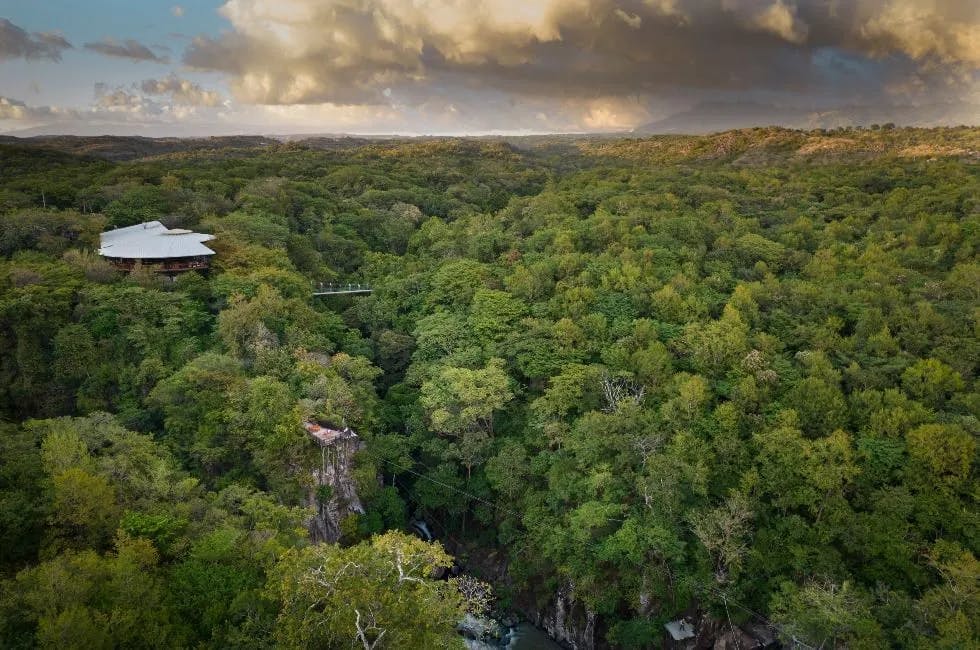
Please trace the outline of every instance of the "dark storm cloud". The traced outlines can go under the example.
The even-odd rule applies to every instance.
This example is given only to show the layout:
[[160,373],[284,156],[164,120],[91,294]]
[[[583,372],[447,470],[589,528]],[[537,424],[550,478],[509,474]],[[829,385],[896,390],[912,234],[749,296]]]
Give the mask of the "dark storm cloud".
[[102,41],[85,43],[84,48],[108,56],[123,58],[135,61],[145,61],[163,63],[169,62],[168,58],[159,56],[146,46],[133,39],[128,39],[124,41],[118,41],[107,36]]
[[30,60],[43,60],[60,61],[62,51],[73,46],[59,34],[48,32],[38,32],[30,33],[6,19],[0,17],[0,60],[19,58]]
[[[685,89],[723,92],[770,91],[799,94],[830,93],[882,93],[915,76],[934,85],[956,79],[960,89],[974,90],[980,59],[980,3],[963,0],[568,0],[475,0],[463,3],[446,0],[295,0],[289,3],[264,3],[257,0],[229,0],[222,9],[234,30],[217,38],[197,37],[185,53],[185,63],[196,68],[229,72],[236,97],[245,102],[272,104],[321,103],[358,104],[391,102],[390,97],[417,97],[433,86],[488,87],[526,97],[580,98],[646,95]],[[849,68],[821,66],[826,49],[859,59],[861,66]]]

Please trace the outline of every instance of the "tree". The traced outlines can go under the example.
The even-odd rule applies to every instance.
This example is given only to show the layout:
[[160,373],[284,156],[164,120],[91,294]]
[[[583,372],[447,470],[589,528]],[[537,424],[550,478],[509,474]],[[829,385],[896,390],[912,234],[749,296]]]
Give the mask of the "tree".
[[472,329],[482,342],[489,343],[498,343],[506,338],[525,314],[525,305],[506,292],[486,289],[479,289],[474,295],[470,313],[469,322]]
[[847,405],[839,388],[817,377],[808,377],[799,381],[793,388],[788,396],[790,405],[796,410],[805,431],[813,436],[824,435],[847,424]]
[[952,368],[938,360],[930,358],[918,361],[903,372],[902,377],[902,386],[910,396],[921,401],[926,405],[933,408],[942,408],[948,398],[954,393],[963,389],[964,385],[962,377]]
[[49,522],[58,531],[57,535],[69,543],[99,548],[108,541],[114,531],[120,515],[117,505],[114,490],[103,476],[95,476],[78,467],[72,467],[52,476],[53,498]]
[[828,580],[811,580],[801,587],[793,584],[784,584],[778,594],[774,596],[772,606],[774,619],[782,625],[783,639],[787,644],[798,640],[812,647],[841,648],[879,648],[883,645],[882,632],[873,615],[868,596],[849,582],[836,583]]
[[434,379],[424,382],[421,389],[420,402],[426,411],[432,428],[443,435],[459,436],[466,432],[482,432],[488,435],[493,435],[493,414],[503,408],[514,396],[502,360],[492,359],[484,368],[474,370],[466,368],[448,367],[439,371]]
[[929,565],[939,574],[941,582],[924,594],[919,603],[923,615],[932,632],[931,641],[939,648],[962,648],[974,646],[980,637],[980,590],[977,578],[980,573],[980,564],[972,553],[953,542],[939,540],[928,554]]
[[464,598],[453,582],[432,579],[434,569],[450,567],[452,559],[441,547],[401,533],[391,532],[349,548],[321,544],[288,552],[277,566],[270,582],[269,591],[282,604],[275,634],[277,643],[286,648],[361,647],[365,649],[462,647],[462,640],[454,629],[466,609]]
[[424,383],[419,401],[428,415],[430,427],[438,433],[452,439],[447,451],[447,457],[459,461],[466,469],[467,480],[472,475],[474,467],[483,464],[490,452],[490,441],[493,434],[493,415],[515,396],[510,389],[510,381],[503,369],[503,362],[494,358],[485,368],[474,370],[467,368],[443,368],[435,378]]
[[12,587],[16,590],[13,597],[23,618],[36,628],[36,645],[42,648],[72,648],[153,647],[182,645],[183,640],[170,621],[171,612],[163,603],[158,568],[158,556],[150,541],[121,535],[116,538],[114,551],[102,556],[90,550],[68,552],[19,573]]
[[745,496],[739,493],[734,493],[724,500],[723,504],[713,509],[695,512],[691,516],[692,530],[714,561],[714,571],[716,580],[720,583],[725,583],[732,579],[741,567],[744,557],[748,550],[747,539],[750,532],[750,525],[753,515]]
[[525,448],[519,443],[508,440],[496,455],[487,462],[486,475],[491,484],[509,503],[513,503],[527,487],[527,483],[530,476],[529,460]]
[[703,372],[717,374],[725,371],[737,360],[741,359],[747,351],[747,328],[740,315],[733,307],[726,306],[721,319],[712,321],[705,325],[691,324],[685,328],[684,343],[693,360],[695,368]]
[[242,390],[244,383],[241,365],[235,358],[210,352],[194,359],[174,374],[157,384],[148,397],[148,402],[162,411],[165,429],[169,438],[180,451],[210,473],[218,472],[232,457],[240,455],[241,450],[228,445],[231,398]]
[[976,441],[958,425],[926,424],[909,431],[906,437],[909,453],[919,468],[929,473],[939,486],[957,488],[968,477],[976,455]]

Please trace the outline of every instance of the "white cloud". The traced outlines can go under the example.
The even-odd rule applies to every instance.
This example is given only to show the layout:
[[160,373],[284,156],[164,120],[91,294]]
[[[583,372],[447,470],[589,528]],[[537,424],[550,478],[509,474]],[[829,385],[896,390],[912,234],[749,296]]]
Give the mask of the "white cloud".
[[[278,0],[228,0],[220,10],[233,29],[222,36],[197,38],[185,53],[184,62],[192,68],[227,72],[234,97],[243,103],[367,105],[391,104],[390,92],[418,105],[437,88],[454,88],[464,93],[474,88],[493,88],[523,101],[529,97],[578,98],[584,103],[597,97],[649,95],[694,88],[710,92],[841,92],[850,86],[856,92],[879,92],[897,76],[945,65],[976,65],[980,60],[980,3],[959,3],[958,11],[950,11],[957,0],[856,0],[852,3],[809,0]],[[814,51],[831,48],[847,51],[864,58],[897,53],[898,59],[878,64],[881,74],[892,75],[869,90],[867,78],[832,76],[814,64]]]
[[651,116],[646,106],[635,101],[614,97],[588,101],[579,120],[581,126],[590,131],[616,131],[625,130],[650,120]]
[[36,123],[40,121],[56,120],[77,115],[76,110],[49,106],[31,106],[22,101],[16,99],[0,96],[0,121],[12,121]]
[[[85,116],[147,123],[252,125],[266,132],[454,132],[619,130],[635,126],[697,101],[735,98],[823,106],[850,102],[955,101],[980,97],[980,3],[956,0],[517,0],[227,0],[220,10],[231,26],[225,33],[196,37],[183,54],[186,76],[202,70],[225,75],[220,92],[174,74],[126,86],[101,89]],[[70,44],[56,36],[18,32],[16,46],[4,41],[4,23],[0,20],[0,58],[15,56],[54,59]],[[84,46],[104,54],[142,62],[165,62],[162,46],[106,39]],[[30,107],[7,99],[5,115],[32,113]],[[175,4],[170,11],[180,18],[185,8]]]
[[618,7],[614,8],[614,14],[630,27],[637,29],[641,27],[642,23],[642,17],[638,15],[632,14]]
[[144,80],[140,85],[142,92],[149,95],[168,95],[175,105],[215,107],[222,104],[223,99],[220,93],[202,88],[199,84],[183,79],[172,74],[164,78]]

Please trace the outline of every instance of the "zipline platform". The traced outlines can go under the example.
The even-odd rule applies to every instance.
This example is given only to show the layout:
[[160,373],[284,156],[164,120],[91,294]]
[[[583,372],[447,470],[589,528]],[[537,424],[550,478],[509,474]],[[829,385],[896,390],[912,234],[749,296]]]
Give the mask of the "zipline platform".
[[344,440],[359,439],[358,435],[348,427],[341,430],[337,430],[326,427],[314,421],[305,421],[303,424],[304,429],[317,441],[320,446],[329,446],[339,440]]

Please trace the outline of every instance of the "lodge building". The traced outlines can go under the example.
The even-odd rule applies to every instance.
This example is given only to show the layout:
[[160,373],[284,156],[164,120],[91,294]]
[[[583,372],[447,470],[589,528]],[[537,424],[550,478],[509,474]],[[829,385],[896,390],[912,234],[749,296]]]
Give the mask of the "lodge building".
[[210,258],[215,252],[201,243],[214,239],[214,235],[193,232],[185,229],[168,229],[158,221],[151,221],[101,233],[99,254],[116,267],[125,270],[132,270],[136,265],[156,272],[170,274],[193,270],[204,270],[209,268]]

